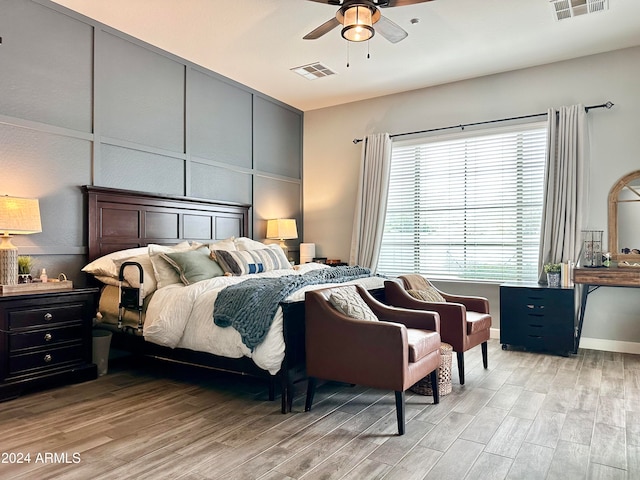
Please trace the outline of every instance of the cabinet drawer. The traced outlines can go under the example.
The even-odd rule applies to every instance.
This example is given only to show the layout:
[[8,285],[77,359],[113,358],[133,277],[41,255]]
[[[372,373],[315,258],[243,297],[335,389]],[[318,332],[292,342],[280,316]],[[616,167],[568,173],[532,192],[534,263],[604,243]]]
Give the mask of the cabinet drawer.
[[83,334],[83,328],[82,323],[77,323],[61,327],[32,330],[25,332],[13,333],[9,335],[9,351],[13,353],[19,350],[37,347],[45,347],[50,345],[54,346],[63,343],[73,341],[81,341]]
[[32,327],[42,325],[52,325],[62,323],[82,320],[83,312],[83,304],[78,303],[72,304],[58,304],[51,306],[45,306],[41,308],[33,308],[22,310],[16,310],[8,312],[9,330]]
[[531,350],[540,351],[567,352],[571,352],[573,349],[573,344],[572,337],[550,336],[532,336],[523,336],[518,344],[519,345]]
[[57,348],[42,349],[36,352],[13,355],[9,356],[9,375],[15,375],[30,370],[55,367],[64,363],[77,362],[82,362],[85,349],[79,341],[78,344]]
[[556,323],[558,324],[552,324],[535,321],[527,321],[525,322],[521,322],[516,329],[520,335],[539,338],[540,337],[571,336],[573,333],[573,325],[565,321],[564,324]]
[[[510,290],[507,295],[501,295],[501,307],[511,315],[517,318],[539,318],[543,321],[554,322],[566,320],[567,316],[572,316],[574,307],[573,296],[573,291],[555,291],[552,295],[545,292],[543,294],[533,291],[522,289],[522,291],[516,291]],[[560,292],[560,296],[556,293]]]

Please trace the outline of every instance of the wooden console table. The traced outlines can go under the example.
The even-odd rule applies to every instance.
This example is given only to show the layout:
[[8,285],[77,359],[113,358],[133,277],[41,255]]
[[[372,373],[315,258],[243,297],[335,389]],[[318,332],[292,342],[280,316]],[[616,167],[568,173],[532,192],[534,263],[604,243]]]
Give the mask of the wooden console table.
[[578,268],[574,269],[573,279],[575,284],[582,285],[581,297],[576,345],[574,354],[576,353],[579,345],[588,295],[602,286],[615,287],[631,287],[640,288],[640,268],[632,267],[600,267],[596,268]]

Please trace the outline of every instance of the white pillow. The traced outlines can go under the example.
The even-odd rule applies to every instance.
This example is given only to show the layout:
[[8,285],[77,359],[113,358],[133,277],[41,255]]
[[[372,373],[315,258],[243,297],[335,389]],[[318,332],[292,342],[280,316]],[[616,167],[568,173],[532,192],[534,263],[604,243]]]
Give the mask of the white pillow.
[[361,320],[378,321],[378,318],[357,291],[355,286],[347,286],[343,287],[339,287],[332,290],[328,301],[340,312],[350,317]]
[[156,287],[159,289],[171,284],[182,283],[178,273],[167,261],[160,256],[160,254],[173,252],[186,251],[199,248],[202,244],[197,243],[193,245],[186,241],[173,246],[167,246],[152,244],[148,245],[148,251],[154,274],[157,283]]
[[267,245],[257,241],[251,239],[247,237],[234,238],[234,242],[237,250],[245,251],[249,250],[264,249]]
[[237,249],[234,241],[236,237],[230,237],[230,238],[213,242],[213,243],[209,244],[209,249],[212,250],[216,249],[217,250],[236,251]]
[[120,260],[147,253],[147,247],[139,247],[130,249],[120,250],[98,258],[81,269],[84,272],[97,276],[102,276],[111,277],[117,279],[118,275],[118,267],[113,263],[117,260]]
[[[111,276],[104,276],[98,275],[93,277],[95,278],[95,279],[105,284],[106,285],[110,285],[118,287],[119,283],[118,279]],[[125,284],[126,287],[129,284]]]

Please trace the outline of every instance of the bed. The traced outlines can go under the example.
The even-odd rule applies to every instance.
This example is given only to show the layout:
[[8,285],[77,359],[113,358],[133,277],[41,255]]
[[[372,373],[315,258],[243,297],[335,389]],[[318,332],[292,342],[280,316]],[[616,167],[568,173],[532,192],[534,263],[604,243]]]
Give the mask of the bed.
[[[125,329],[115,327],[114,301],[119,299],[115,282],[91,269],[91,281],[103,286],[97,318],[102,327],[114,330],[113,347],[140,355],[195,365],[254,377],[267,382],[269,399],[274,401],[278,384],[281,389],[281,409],[283,414],[291,410],[294,382],[305,377],[304,322],[304,290],[323,286],[304,286],[281,302],[269,331],[261,344],[251,348],[240,345],[224,347],[221,352],[204,344],[207,337],[225,338],[246,341],[244,332],[241,336],[233,327],[223,329],[213,326],[213,320],[206,322],[207,334],[191,331],[192,324],[203,324],[203,317],[225,286],[242,282],[248,277],[257,282],[260,277],[270,278],[305,273],[329,275],[334,267],[307,264],[296,270],[280,270],[277,265],[271,270],[250,275],[223,276],[190,283],[171,283],[167,285],[153,285],[153,292],[145,294],[144,329],[138,331],[136,312],[126,311]],[[147,259],[141,252],[161,252],[164,259],[182,258],[180,253],[194,250],[202,244],[221,255],[218,249],[256,250],[263,255],[272,254],[261,250],[280,247],[263,245],[247,238],[251,206],[246,205],[89,186],[82,188],[86,197],[89,265],[113,257],[116,266],[123,261]],[[183,333],[165,335],[159,327],[181,316],[179,304],[186,302],[185,297],[192,299],[183,310],[189,310],[189,320],[181,321]],[[363,284],[380,300],[384,294],[381,278],[369,276],[349,282]],[[173,274],[185,273],[174,265]],[[134,272],[126,275],[125,284],[130,279]],[[194,312],[201,312],[196,321]],[[146,279],[144,289],[149,290]],[[161,274],[156,281],[164,279]]]

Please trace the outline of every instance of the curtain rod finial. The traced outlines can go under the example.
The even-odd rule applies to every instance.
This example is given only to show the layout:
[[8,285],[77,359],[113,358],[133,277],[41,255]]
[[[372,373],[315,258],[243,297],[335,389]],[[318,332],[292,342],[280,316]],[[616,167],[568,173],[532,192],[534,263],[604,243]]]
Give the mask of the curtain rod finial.
[[353,143],[356,144],[360,143],[363,140],[361,139],[353,139]]
[[614,105],[611,101],[607,101],[605,105],[606,108],[609,109],[613,107]]

